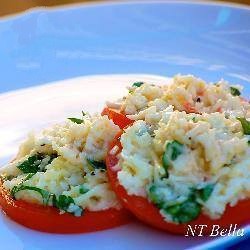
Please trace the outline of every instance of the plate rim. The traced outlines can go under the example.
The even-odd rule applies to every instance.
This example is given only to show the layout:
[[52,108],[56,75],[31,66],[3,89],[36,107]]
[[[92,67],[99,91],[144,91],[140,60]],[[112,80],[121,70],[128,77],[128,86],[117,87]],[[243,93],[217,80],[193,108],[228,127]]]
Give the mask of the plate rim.
[[137,4],[144,5],[157,4],[180,5],[188,5],[207,6],[222,7],[226,7],[238,10],[245,10],[250,11],[250,5],[245,4],[241,3],[229,2],[218,0],[213,1],[209,0],[151,0],[121,0],[118,2],[114,0],[106,0],[102,1],[95,1],[91,2],[91,1],[83,3],[78,3],[64,4],[57,6],[39,6],[30,8],[21,12],[10,14],[5,15],[0,18],[0,25],[5,22],[21,18],[26,15],[50,12],[73,11],[77,9],[86,8],[96,8],[112,6],[131,5],[139,5]]
[[[74,77],[62,80],[48,82],[44,84],[25,88],[15,90],[7,92],[1,93],[0,96],[0,102],[2,98],[8,97],[12,97],[16,95],[21,95],[27,91],[36,91],[40,89],[54,87],[57,85],[64,84],[68,85],[71,81],[83,79],[87,80],[88,78],[92,78],[96,79],[106,77],[104,78],[112,77],[116,78],[117,77],[136,77],[140,76],[142,77],[159,78],[166,80],[172,77],[153,74],[141,74],[137,73],[139,74],[111,74],[89,75],[77,77]],[[230,236],[222,237],[210,237],[209,240],[203,243],[201,242],[191,247],[187,248],[189,250],[216,249],[215,250],[219,248],[220,247],[226,247],[231,246],[244,240],[248,237],[250,237],[250,224],[244,226],[245,234],[243,237]]]

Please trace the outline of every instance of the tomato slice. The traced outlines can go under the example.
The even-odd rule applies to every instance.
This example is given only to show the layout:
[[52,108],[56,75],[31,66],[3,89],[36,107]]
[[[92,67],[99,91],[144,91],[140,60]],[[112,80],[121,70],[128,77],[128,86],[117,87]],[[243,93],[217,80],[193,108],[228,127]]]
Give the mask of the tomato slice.
[[221,218],[214,220],[203,214],[200,214],[198,218],[187,224],[177,224],[169,222],[165,222],[157,207],[146,199],[146,198],[128,194],[124,187],[120,185],[118,180],[117,175],[120,170],[117,166],[118,161],[117,154],[119,154],[122,149],[120,141],[120,137],[122,133],[121,131],[110,146],[110,150],[115,146],[119,146],[119,151],[114,154],[109,153],[106,159],[106,162],[109,180],[112,187],[115,192],[120,199],[125,208],[131,211],[137,218],[146,223],[154,227],[176,234],[186,234],[188,229],[188,225],[195,229],[195,225],[207,225],[207,227],[204,227],[203,234],[210,234],[214,225],[218,225],[222,228],[225,229],[230,227],[230,224],[242,225],[250,222],[250,216],[249,212],[250,206],[250,199],[243,200],[237,203],[235,207],[227,206],[225,211]]
[[0,204],[4,212],[11,218],[17,222],[27,227],[44,232],[55,233],[69,234],[70,233],[83,233],[97,231],[111,228],[126,224],[130,222],[130,218],[131,216],[128,211],[123,208],[119,210],[113,208],[101,211],[93,212],[89,211],[85,211],[81,217],[76,217],[73,215],[68,213],[60,214],[58,209],[52,207],[33,204],[20,200],[15,200],[10,196],[9,192],[3,186],[0,182]]
[[110,120],[114,120],[112,121],[122,129],[133,123],[133,120],[130,119],[125,116],[127,115],[122,114],[119,110],[113,109],[106,107],[105,107],[102,112],[101,114],[103,115],[107,115]]

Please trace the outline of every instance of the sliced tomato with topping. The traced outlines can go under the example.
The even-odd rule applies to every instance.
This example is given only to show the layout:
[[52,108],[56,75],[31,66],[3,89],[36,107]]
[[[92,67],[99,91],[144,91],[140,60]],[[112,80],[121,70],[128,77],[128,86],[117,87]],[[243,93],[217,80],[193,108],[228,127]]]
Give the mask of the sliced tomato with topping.
[[[250,217],[249,213],[250,205],[250,199],[243,200],[237,203],[235,207],[227,206],[225,211],[221,218],[214,220],[203,214],[200,214],[197,219],[192,221],[187,224],[177,224],[165,221],[159,211],[159,209],[146,198],[138,196],[128,194],[124,187],[120,185],[117,175],[121,168],[117,165],[118,161],[117,155],[121,152],[122,148],[120,141],[120,137],[122,133],[121,131],[110,146],[110,151],[106,159],[106,162],[109,180],[113,189],[123,204],[125,208],[129,209],[137,218],[146,223],[154,227],[176,234],[186,234],[188,229],[188,224],[194,229],[196,225],[208,225],[203,230],[204,235],[212,233],[213,225],[218,225],[224,229],[230,227],[230,224],[235,224],[240,225],[245,224],[250,222]],[[118,149],[114,155],[114,146],[118,146],[119,150]]]
[[9,192],[3,186],[0,182],[0,205],[5,213],[12,219],[21,224],[27,227],[37,230],[52,233],[60,233],[64,234],[73,233],[81,233],[97,231],[111,228],[126,224],[130,222],[130,215],[126,209],[122,208],[119,210],[113,208],[101,211],[93,212],[89,211],[85,211],[81,217],[77,217],[73,215],[68,213],[60,214],[58,209],[48,206],[44,206],[36,204],[29,203],[21,200],[16,200],[12,198]]
[[133,120],[130,119],[123,114],[118,110],[105,107],[102,112],[101,114],[103,115],[107,115],[110,120],[111,120],[122,129],[129,125],[133,123]]

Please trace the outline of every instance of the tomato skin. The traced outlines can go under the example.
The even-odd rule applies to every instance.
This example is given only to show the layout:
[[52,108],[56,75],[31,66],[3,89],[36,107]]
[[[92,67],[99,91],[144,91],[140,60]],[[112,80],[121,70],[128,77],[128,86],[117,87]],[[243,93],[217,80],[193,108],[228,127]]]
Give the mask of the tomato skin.
[[53,207],[39,205],[37,204],[33,204],[20,200],[14,200],[10,195],[8,191],[3,187],[2,183],[0,183],[0,205],[5,213],[12,219],[17,222],[29,228],[45,232],[52,233],[70,234],[71,233],[84,233],[97,231],[111,228],[126,224],[130,222],[131,215],[123,207],[119,210],[113,208],[101,211],[93,212],[89,211],[85,211],[81,217],[76,217],[70,213],[59,214],[59,210]]
[[107,115],[110,120],[111,120],[122,129],[133,123],[133,120],[130,119],[125,116],[127,115],[122,114],[119,110],[113,109],[106,107],[105,107],[102,112],[101,115]]
[[153,204],[143,197],[132,195],[128,195],[128,194],[124,187],[120,185],[117,176],[119,169],[117,171],[117,166],[118,160],[116,155],[121,151],[122,147],[119,139],[122,132],[120,132],[110,146],[111,150],[116,144],[120,150],[114,155],[108,154],[106,161],[108,176],[112,187],[115,192],[120,199],[125,208],[129,210],[140,220],[150,225],[159,229],[167,231],[171,233],[184,235],[187,233],[188,225],[189,225],[194,229],[196,225],[208,225],[203,230],[203,234],[210,234],[214,225],[219,225],[221,229],[229,228],[231,224],[243,225],[244,224],[250,223],[250,216],[249,212],[250,208],[250,199],[243,200],[237,203],[237,205],[233,207],[227,206],[225,211],[221,218],[213,220],[204,214],[200,214],[198,218],[194,220],[187,224],[176,224],[169,222],[165,222],[157,207]]

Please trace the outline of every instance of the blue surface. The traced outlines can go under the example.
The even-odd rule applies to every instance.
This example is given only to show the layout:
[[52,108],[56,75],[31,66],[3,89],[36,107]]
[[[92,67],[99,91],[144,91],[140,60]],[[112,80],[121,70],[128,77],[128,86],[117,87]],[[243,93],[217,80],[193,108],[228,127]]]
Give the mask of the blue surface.
[[[250,248],[250,236],[247,236],[245,240],[237,242],[237,243],[230,246],[231,247],[226,248],[226,250],[249,250]],[[218,250],[220,250],[219,248]]]
[[[77,8],[63,8],[59,10],[47,11],[35,11],[31,13],[6,19],[0,21],[0,93],[11,90],[37,85],[56,80],[60,80],[77,76],[96,74],[131,73],[138,73],[157,74],[170,76],[179,73],[192,73],[210,81],[216,81],[222,77],[232,82],[243,84],[250,94],[250,9],[242,9],[218,5],[171,3],[139,3],[136,4],[102,5]],[[250,242],[249,238],[227,249],[250,249]]]
[[149,3],[125,4],[90,6],[78,8],[66,8],[50,11],[38,11],[0,21],[0,67],[1,71],[0,86],[0,92],[36,85],[51,81],[92,74],[121,73],[150,73],[170,76],[177,73],[192,73],[211,81],[215,81],[222,77],[233,82],[250,84],[250,10],[215,5],[172,3]]

